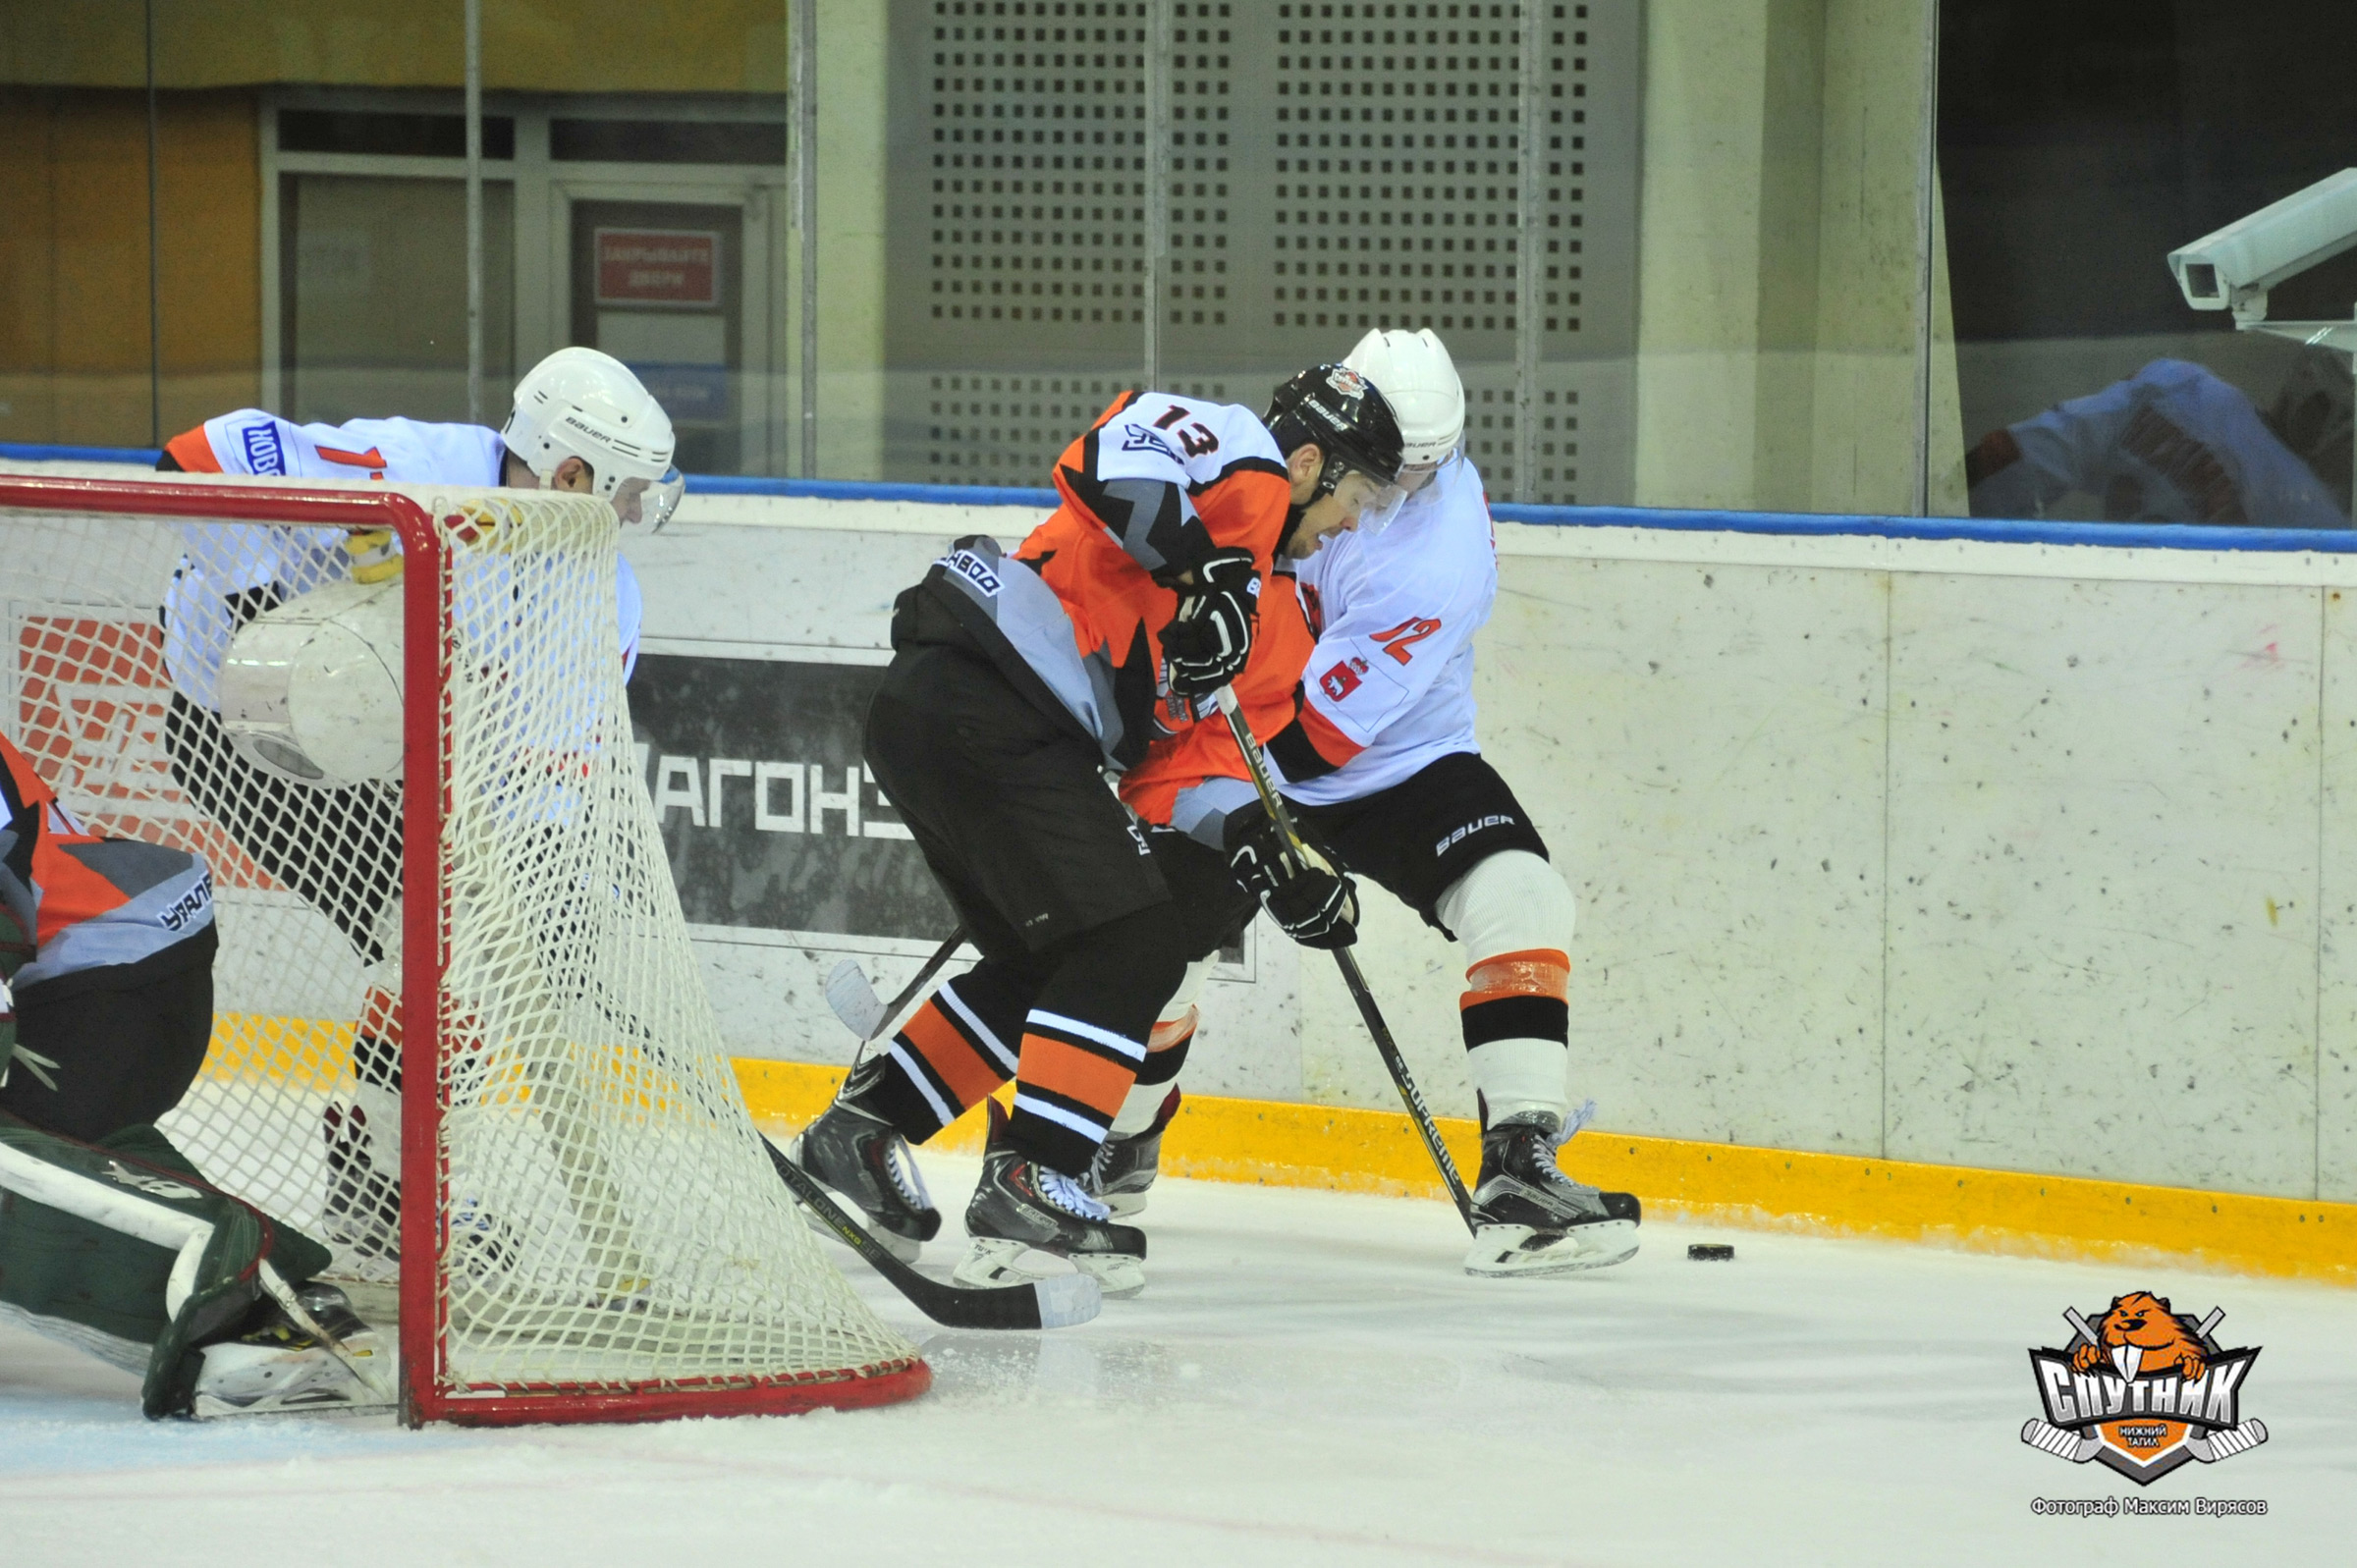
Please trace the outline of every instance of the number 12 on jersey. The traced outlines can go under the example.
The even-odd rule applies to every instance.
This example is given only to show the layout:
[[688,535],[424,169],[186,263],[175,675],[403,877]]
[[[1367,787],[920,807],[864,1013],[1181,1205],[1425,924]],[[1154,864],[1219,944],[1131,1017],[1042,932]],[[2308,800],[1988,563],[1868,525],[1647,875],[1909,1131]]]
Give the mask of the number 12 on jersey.
[[1411,618],[1391,628],[1373,634],[1371,640],[1381,645],[1385,653],[1401,665],[1407,664],[1412,656],[1408,650],[1415,643],[1430,637],[1442,628],[1443,623],[1439,619]]

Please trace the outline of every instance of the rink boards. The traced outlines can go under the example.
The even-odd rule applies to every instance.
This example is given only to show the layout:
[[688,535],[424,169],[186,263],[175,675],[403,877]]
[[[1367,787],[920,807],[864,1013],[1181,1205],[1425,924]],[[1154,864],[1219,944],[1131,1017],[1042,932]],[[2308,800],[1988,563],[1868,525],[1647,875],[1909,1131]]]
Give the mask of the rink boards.
[[[1894,1233],[2107,1239],[2308,1273],[2357,1266],[2357,979],[2335,925],[2357,904],[2357,865],[2340,820],[2357,733],[2347,600],[2357,568],[2323,553],[2087,546],[2047,537],[1951,539],[1755,531],[1758,519],[1585,513],[1582,526],[1499,524],[1502,596],[1479,645],[1483,742],[1545,833],[1582,903],[1574,953],[1573,1096],[1601,1102],[1582,1174],[1715,1213]],[[887,497],[693,494],[670,531],[629,541],[646,596],[642,679],[631,688],[648,776],[708,983],[749,1089],[768,1062],[841,1066],[853,1044],[819,1000],[826,970],[852,954],[890,996],[942,933],[888,805],[857,773],[858,682],[881,673],[892,598],[958,535],[1022,536],[1040,508]],[[1226,959],[1209,993],[1174,1155],[1204,1174],[1415,1191],[1414,1147],[1396,1117],[1348,1139],[1327,1108],[1384,1117],[1394,1095],[1332,971],[1262,927]],[[1372,899],[1360,956],[1433,1104],[1444,1112],[1471,1108],[1457,1037],[1455,954],[1409,913]],[[2006,1171],[2091,1182],[2033,1191]]]
[[[2357,773],[2356,563],[2321,554],[1719,531],[1685,527],[1499,525],[1502,595],[1478,646],[1483,743],[1532,813],[1581,898],[1571,1041],[1574,1096],[1597,1098],[1606,1129],[1649,1137],[2338,1202],[2357,1197],[2357,949],[2332,938],[2357,898],[2357,835],[2338,821]],[[708,494],[691,496],[672,530],[630,547],[646,586],[648,651],[872,661],[884,646],[892,597],[960,533],[1020,538],[1036,508]],[[1198,1055],[1205,1093],[1369,1108],[1397,1103],[1339,981],[1263,929],[1208,1000]],[[817,1003],[815,980],[845,951],[860,952],[887,995],[931,941],[699,929],[733,1047],[745,1055],[842,1063],[850,1043]],[[1413,916],[1373,899],[1360,957],[1434,1105],[1470,1109],[1457,1030],[1455,955]]]

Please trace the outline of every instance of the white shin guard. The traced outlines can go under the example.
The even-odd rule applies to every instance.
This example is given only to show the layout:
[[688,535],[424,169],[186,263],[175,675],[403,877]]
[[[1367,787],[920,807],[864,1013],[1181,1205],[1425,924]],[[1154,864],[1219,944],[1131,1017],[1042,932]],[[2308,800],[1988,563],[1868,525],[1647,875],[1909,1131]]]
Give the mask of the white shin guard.
[[[1196,1021],[1195,1003],[1213,967],[1213,958],[1190,962],[1176,993],[1163,1006],[1149,1041],[1149,1064],[1159,1050],[1177,1049],[1179,1040],[1190,1038]],[[1149,1129],[1175,1084],[1171,1079],[1152,1083],[1133,1083],[1111,1125],[1110,1138],[1131,1138]]]
[[[1437,905],[1438,918],[1464,944],[1469,972],[1505,955],[1541,951],[1567,953],[1576,919],[1576,899],[1561,876],[1545,858],[1525,850],[1507,850],[1483,859],[1444,892]],[[1562,1119],[1566,1109],[1566,1049],[1562,1040],[1522,1037],[1491,1040],[1468,1049],[1468,1068],[1493,1124],[1519,1113],[1544,1110]]]

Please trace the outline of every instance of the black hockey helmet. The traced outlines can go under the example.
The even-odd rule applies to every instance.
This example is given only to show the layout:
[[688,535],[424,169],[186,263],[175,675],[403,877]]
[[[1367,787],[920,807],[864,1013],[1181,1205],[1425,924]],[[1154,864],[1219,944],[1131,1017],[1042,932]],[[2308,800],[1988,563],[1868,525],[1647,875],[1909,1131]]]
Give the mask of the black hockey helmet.
[[1304,444],[1317,446],[1327,459],[1313,501],[1332,493],[1349,470],[1361,471],[1384,487],[1396,485],[1404,455],[1404,440],[1395,411],[1380,390],[1356,371],[1341,363],[1327,363],[1301,371],[1275,389],[1263,421],[1276,440],[1281,453],[1288,455]]

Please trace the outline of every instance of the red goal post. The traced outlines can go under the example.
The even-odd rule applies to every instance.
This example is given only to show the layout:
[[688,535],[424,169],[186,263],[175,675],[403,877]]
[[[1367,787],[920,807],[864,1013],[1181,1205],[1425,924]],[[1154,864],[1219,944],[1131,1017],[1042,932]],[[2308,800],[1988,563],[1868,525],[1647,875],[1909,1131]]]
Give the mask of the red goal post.
[[[409,1424],[610,1421],[868,1406],[921,1394],[931,1375],[912,1347],[874,1318],[825,1257],[770,1167],[729,1068],[631,752],[613,605],[619,527],[605,504],[554,493],[0,475],[0,578],[9,618],[8,730],[69,805],[105,830],[211,846],[230,996],[219,1001],[209,1070],[165,1126],[213,1180],[307,1232],[322,1221],[336,1170],[334,1106],[355,1104],[354,1053],[389,1033],[399,1065],[398,1261],[340,1246],[334,1274],[361,1286],[397,1268],[402,1416]],[[400,899],[377,936],[337,915],[350,891],[273,875],[293,834],[244,796],[195,796],[186,735],[205,715],[173,685],[160,604],[207,551],[281,562],[274,596],[288,604],[342,575],[342,538],[371,528],[400,537],[404,780],[398,788]],[[311,1016],[289,1019],[234,994],[250,974],[261,992],[302,991]],[[277,1071],[220,1067],[239,1039],[271,1041]],[[299,844],[334,867],[338,844]]]

